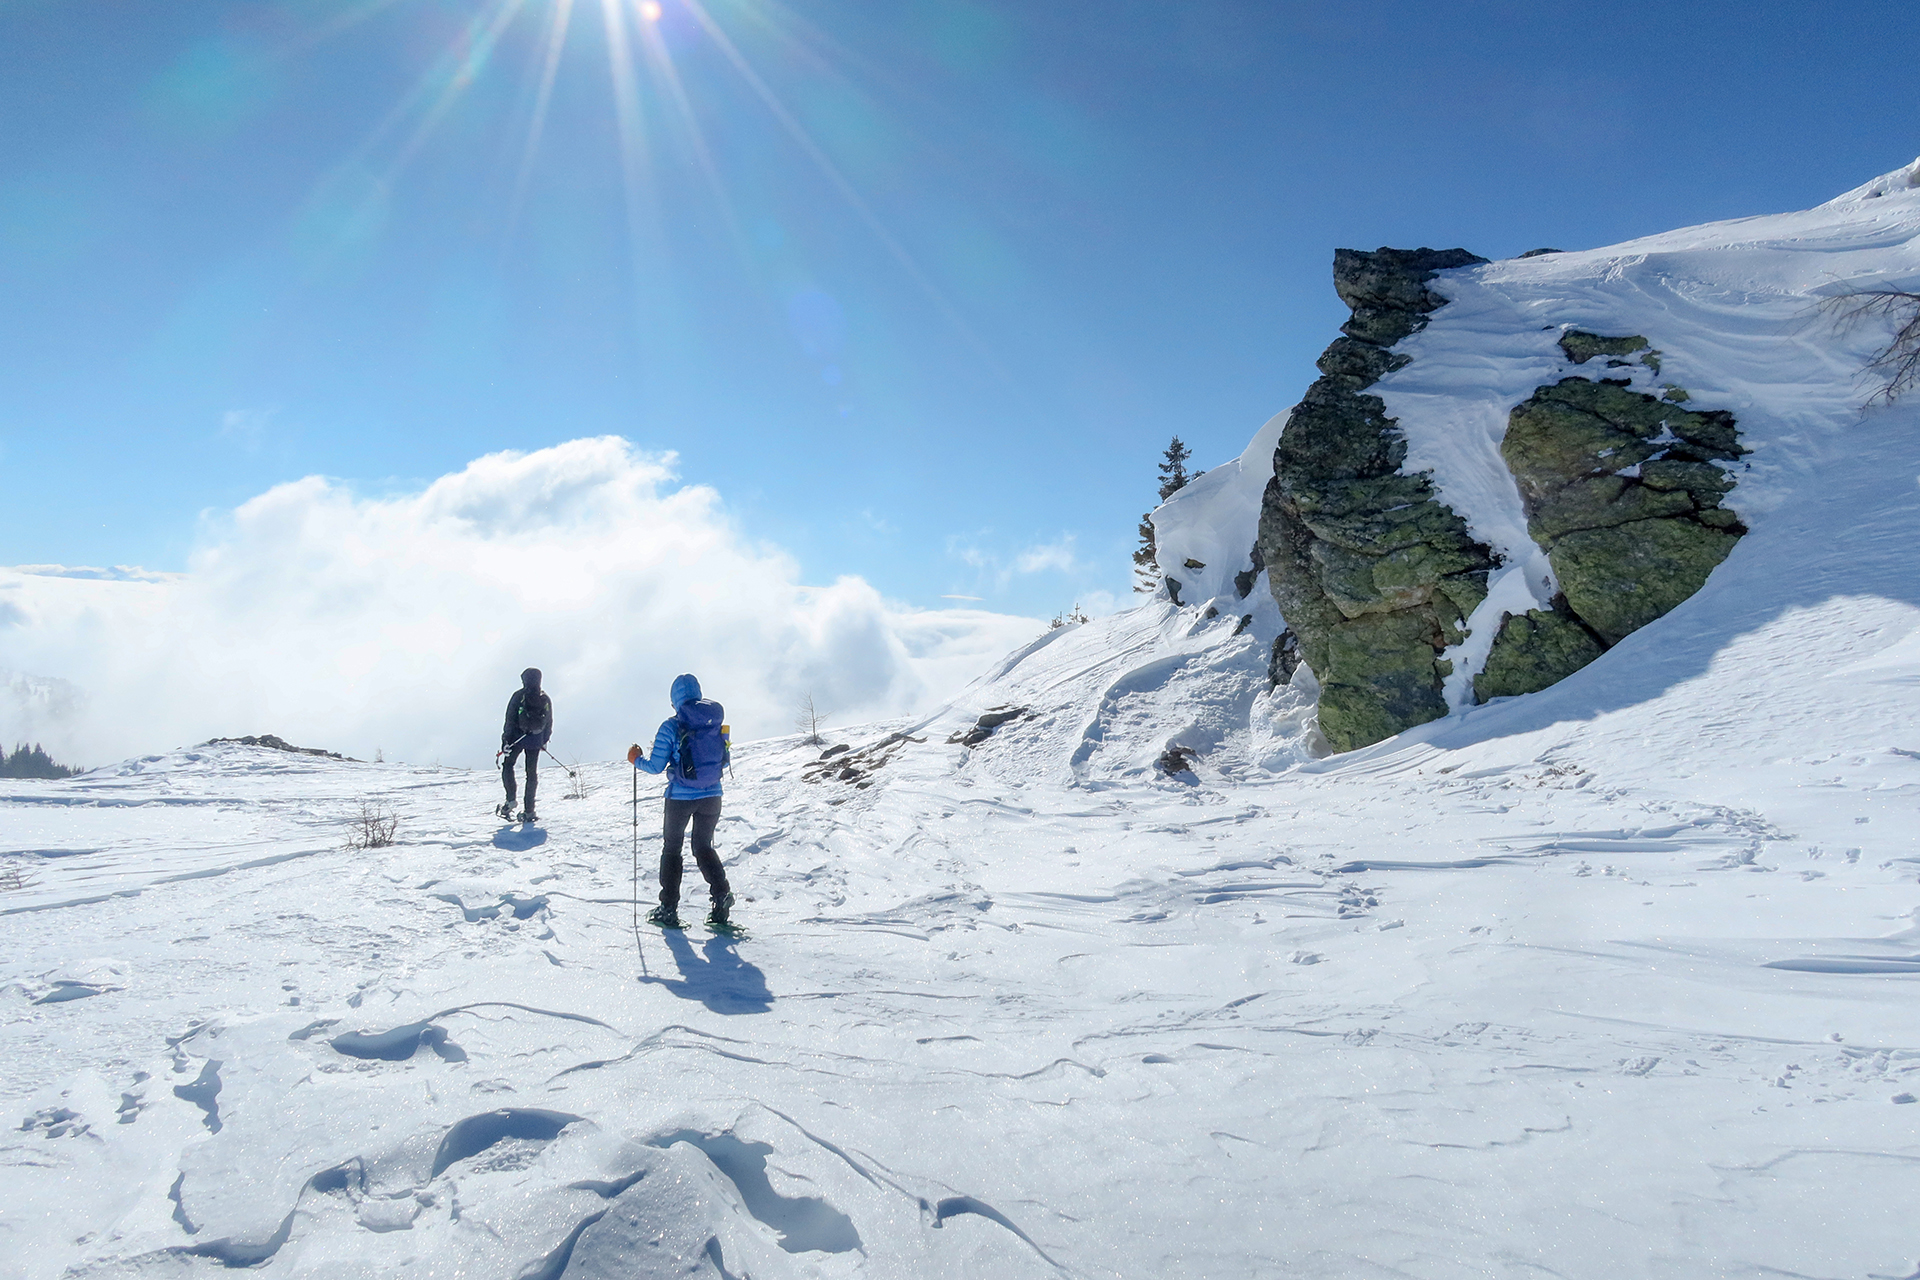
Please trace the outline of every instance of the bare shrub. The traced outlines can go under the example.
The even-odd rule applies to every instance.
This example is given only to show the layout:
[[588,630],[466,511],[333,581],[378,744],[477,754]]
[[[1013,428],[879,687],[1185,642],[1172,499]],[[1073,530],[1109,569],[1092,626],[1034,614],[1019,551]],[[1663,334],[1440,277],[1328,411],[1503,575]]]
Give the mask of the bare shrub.
[[1864,371],[1884,378],[1885,382],[1866,402],[1870,405],[1877,401],[1890,404],[1920,383],[1920,292],[1895,289],[1877,289],[1846,293],[1824,300],[1821,307],[1837,316],[1842,327],[1850,328],[1872,319],[1890,319],[1896,327],[1893,337],[1864,367]]
[[394,845],[400,816],[388,806],[368,801],[362,801],[357,815],[351,819],[347,847],[354,851],[385,848]]
[[19,890],[27,887],[30,883],[19,867],[11,866],[0,870],[0,892]]
[[823,716],[818,712],[810,691],[802,697],[796,712],[795,727],[806,735],[804,741],[810,745],[819,745],[823,740],[817,731]]
[[563,798],[570,800],[583,800],[589,797],[597,788],[589,785],[585,779],[584,771],[578,768],[566,769],[569,780],[568,789]]

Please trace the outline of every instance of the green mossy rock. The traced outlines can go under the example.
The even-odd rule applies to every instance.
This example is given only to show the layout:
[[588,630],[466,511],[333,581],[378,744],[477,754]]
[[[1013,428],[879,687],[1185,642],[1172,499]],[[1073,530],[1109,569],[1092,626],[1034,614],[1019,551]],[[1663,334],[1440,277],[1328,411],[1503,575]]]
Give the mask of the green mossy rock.
[[1512,411],[1501,450],[1521,492],[1532,537],[1550,554],[1560,538],[1577,530],[1610,527],[1655,518],[1697,518],[1718,506],[1733,481],[1711,460],[1732,460],[1743,453],[1732,416],[1721,412],[1695,412],[1635,391],[1618,383],[1572,378],[1544,387]]
[[1557,341],[1569,361],[1576,364],[1582,364],[1596,357],[1610,357],[1623,358],[1648,349],[1650,345],[1646,337],[1637,335],[1610,337],[1577,330],[1569,330]]
[[1447,299],[1426,287],[1439,271],[1480,264],[1489,261],[1463,249],[1435,250],[1428,248],[1401,250],[1385,247],[1371,252],[1336,248],[1332,272],[1335,289],[1342,302],[1356,312],[1367,307],[1423,315],[1444,306]]
[[1385,348],[1399,342],[1422,327],[1417,316],[1404,311],[1383,309],[1369,306],[1357,309],[1350,320],[1341,326],[1341,331],[1353,339]]
[[1445,580],[1440,581],[1440,590],[1434,599],[1452,604],[1454,617],[1464,621],[1486,598],[1486,571],[1483,567],[1464,574],[1454,574]]
[[1696,592],[1711,572],[1729,554],[1740,535],[1685,519],[1649,519],[1611,527],[1577,531],[1560,538],[1548,555],[1571,610],[1610,646],[1635,630],[1659,618]]
[[1430,610],[1409,610],[1351,620],[1332,627],[1325,640],[1325,659],[1315,670],[1321,681],[1319,720],[1321,730],[1335,751],[1347,751],[1382,740],[1412,726],[1445,716],[1447,709],[1441,690],[1442,673],[1435,657],[1443,639]]
[[1608,366],[1619,367],[1639,362],[1657,374],[1660,370],[1660,351],[1651,348],[1645,337],[1636,335],[1610,337],[1576,330],[1563,334],[1558,343],[1571,363],[1581,364],[1598,357],[1606,357]]
[[1669,458],[1645,463],[1640,470],[1640,480],[1647,487],[1658,490],[1683,490],[1709,505],[1715,504],[1734,487],[1734,481],[1725,471],[1709,463],[1683,461]]
[[1544,391],[1512,410],[1501,451],[1529,509],[1529,517],[1559,489],[1581,477],[1622,470],[1653,458],[1662,450],[1634,432],[1585,407]]
[[1686,491],[1664,491],[1615,475],[1600,475],[1576,480],[1559,490],[1551,502],[1542,503],[1528,528],[1535,540],[1549,547],[1565,534],[1582,529],[1612,526],[1647,519],[1691,515],[1696,507]]
[[1599,640],[1568,613],[1560,611],[1533,610],[1521,615],[1506,614],[1482,672],[1474,680],[1475,697],[1482,702],[1495,698],[1535,692],[1545,689],[1596,659],[1604,650]]
[[1321,378],[1311,385],[1304,400],[1293,409],[1276,451],[1276,473],[1290,492],[1303,483],[1393,473],[1405,455],[1405,445],[1379,397],[1351,393],[1331,378]]
[[1426,315],[1447,301],[1426,286],[1438,271],[1486,261],[1462,250],[1382,250],[1370,253],[1342,249],[1335,254],[1334,285],[1354,314],[1318,362],[1322,373],[1290,415],[1275,452],[1275,474],[1266,489],[1255,553],[1298,646],[1290,649],[1321,680],[1321,729],[1338,751],[1366,745],[1445,713],[1438,653],[1461,638],[1463,614],[1485,596],[1491,553],[1473,539],[1460,515],[1436,500],[1429,476],[1402,474],[1407,445],[1381,399],[1362,391],[1409,360],[1388,348],[1426,325]]
[[1335,341],[1317,360],[1317,368],[1330,377],[1355,379],[1355,384],[1349,389],[1357,391],[1409,363],[1411,357],[1391,352],[1373,344],[1343,337]]
[[[1670,392],[1666,400],[1634,391],[1624,382],[1573,377],[1542,387],[1512,411],[1501,450],[1520,490],[1531,536],[1545,551],[1563,590],[1553,610],[1506,617],[1474,689],[1480,699],[1538,691],[1593,660],[1601,651],[1672,609],[1699,589],[1745,531],[1736,514],[1719,506],[1735,481],[1718,463],[1744,454],[1731,414],[1682,408]],[[1657,369],[1644,337],[1609,338],[1573,330],[1560,340],[1571,361],[1634,355]]]

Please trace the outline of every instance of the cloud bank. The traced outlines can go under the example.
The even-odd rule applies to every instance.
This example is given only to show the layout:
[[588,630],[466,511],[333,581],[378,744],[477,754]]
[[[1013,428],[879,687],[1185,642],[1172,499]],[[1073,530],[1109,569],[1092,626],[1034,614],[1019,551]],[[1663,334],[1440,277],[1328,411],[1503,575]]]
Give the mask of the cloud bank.
[[907,713],[932,705],[1043,628],[1040,621],[975,610],[915,610],[889,603],[858,577],[808,587],[784,552],[744,538],[710,487],[677,484],[671,455],[646,455],[616,437],[487,456],[415,493],[370,499],[318,476],[278,486],[210,524],[184,575],[74,575],[42,567],[0,571],[0,738],[42,740],[57,757],[94,764],[216,737],[263,732],[356,755],[473,765],[490,761],[506,701],[523,666],[541,666],[555,703],[556,750],[580,758],[616,757],[669,714],[665,691],[675,673],[692,670],[725,705],[739,740],[790,732],[797,702],[808,692],[836,724]]

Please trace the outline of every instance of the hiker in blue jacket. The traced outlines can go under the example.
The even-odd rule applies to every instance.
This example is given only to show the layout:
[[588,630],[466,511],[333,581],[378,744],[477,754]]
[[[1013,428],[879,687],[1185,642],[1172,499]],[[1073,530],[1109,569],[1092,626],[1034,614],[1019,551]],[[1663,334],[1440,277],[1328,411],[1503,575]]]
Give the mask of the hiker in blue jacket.
[[697,678],[683,673],[672,682],[670,696],[676,714],[660,724],[649,756],[635,743],[626,757],[638,771],[668,775],[660,874],[659,905],[647,916],[652,924],[679,929],[678,906],[684,865],[682,851],[687,829],[691,822],[694,858],[708,886],[712,904],[709,925],[726,925],[734,898],[712,840],[722,811],[722,772],[730,761],[730,739],[721,704],[704,698]]

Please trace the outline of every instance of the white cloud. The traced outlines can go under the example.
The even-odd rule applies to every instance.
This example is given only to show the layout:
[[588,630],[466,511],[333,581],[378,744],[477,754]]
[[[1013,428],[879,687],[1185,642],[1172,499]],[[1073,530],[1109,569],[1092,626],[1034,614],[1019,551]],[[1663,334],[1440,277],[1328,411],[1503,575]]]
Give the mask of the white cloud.
[[573,441],[531,454],[491,454],[413,494],[369,499],[317,476],[278,486],[210,525],[187,573],[176,580],[119,581],[0,570],[0,666],[70,681],[88,695],[58,724],[35,726],[57,756],[95,763],[217,736],[271,732],[296,742],[369,757],[378,742],[392,759],[475,764],[490,760],[505,703],[523,666],[541,666],[555,701],[557,750],[581,757],[616,757],[669,714],[665,691],[674,674],[691,670],[726,707],[739,739],[786,732],[803,692],[839,724],[924,708],[1042,629],[1041,621],[972,610],[917,611],[889,603],[858,577],[807,587],[788,555],[742,536],[710,487],[676,485],[671,456],[649,456],[612,437]]
[[1063,535],[1060,539],[1052,543],[1030,547],[1019,553],[1015,560],[1015,570],[1021,574],[1048,571],[1070,572],[1079,567],[1074,552],[1075,538],[1071,535]]
[[236,442],[248,452],[257,451],[262,443],[267,430],[277,413],[276,409],[243,409],[228,410],[222,416],[220,431],[221,435]]
[[1053,542],[1030,545],[1008,556],[981,546],[979,539],[990,535],[990,530],[973,535],[950,535],[947,540],[947,553],[977,572],[982,580],[990,582],[996,589],[1005,590],[1020,576],[1051,572],[1076,575],[1088,567],[1077,558],[1075,535],[1063,534]]

